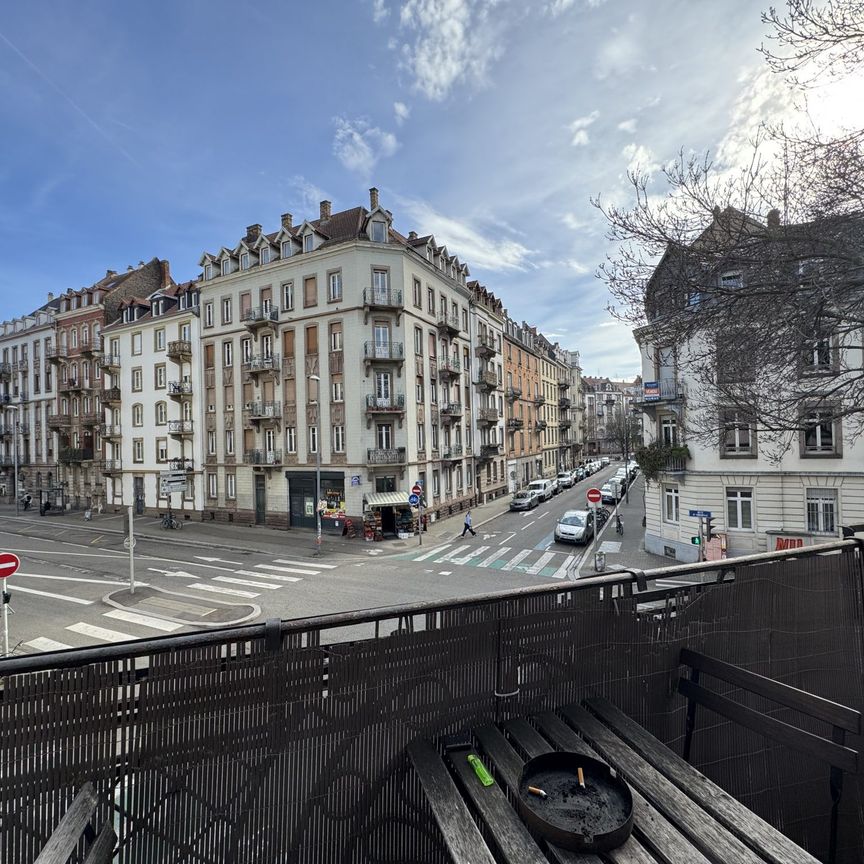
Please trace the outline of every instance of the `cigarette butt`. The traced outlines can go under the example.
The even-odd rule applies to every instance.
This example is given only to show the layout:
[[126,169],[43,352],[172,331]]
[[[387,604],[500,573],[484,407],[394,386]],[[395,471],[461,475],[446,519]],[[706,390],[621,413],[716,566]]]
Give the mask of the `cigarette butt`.
[[579,784],[581,788],[585,789],[585,783],[583,771],[582,767],[578,767],[577,770]]
[[547,793],[543,790],[537,787],[532,786],[528,786],[528,791],[533,794],[543,798],[547,798]]

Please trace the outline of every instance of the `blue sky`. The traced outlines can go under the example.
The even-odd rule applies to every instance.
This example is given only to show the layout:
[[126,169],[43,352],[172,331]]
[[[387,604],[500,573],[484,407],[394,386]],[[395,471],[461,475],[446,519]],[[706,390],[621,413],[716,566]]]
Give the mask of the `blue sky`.
[[623,201],[627,165],[657,166],[685,148],[718,150],[731,164],[758,120],[779,115],[787,102],[756,53],[764,32],[754,0],[695,3],[688,0],[545,0],[525,4],[501,0],[324,0],[306,4],[260,0],[255,5],[207,0],[152,0],[146,3],[44,1],[7,7],[0,25],[0,253],[0,312],[5,319],[31,310],[46,297],[155,256],[169,259],[177,280],[196,276],[199,254],[236,241],[250,223],[275,231],[281,212],[316,218],[321,197],[340,209],[368,202],[368,186],[376,184],[400,231],[432,232],[504,301],[511,315],[535,324],[564,347],[582,351],[584,373],[630,377],[640,368],[629,329],[609,318],[605,286],[593,275],[609,249],[601,219],[587,200],[598,193]]

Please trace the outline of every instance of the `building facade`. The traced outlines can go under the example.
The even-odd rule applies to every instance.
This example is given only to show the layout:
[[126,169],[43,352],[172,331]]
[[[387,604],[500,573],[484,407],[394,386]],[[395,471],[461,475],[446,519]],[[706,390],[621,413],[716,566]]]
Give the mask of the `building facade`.
[[545,400],[540,387],[540,359],[534,347],[535,337],[530,327],[506,316],[504,323],[505,420],[506,424],[505,449],[507,461],[508,490],[511,494],[542,475],[541,429],[539,410]]
[[631,416],[638,411],[642,390],[642,378],[638,376],[632,381],[617,381],[602,377],[584,376],[582,380],[583,384],[585,408],[584,412],[585,436],[584,447],[586,456],[597,456],[601,455],[620,456],[621,444],[611,435],[608,425],[610,419],[622,411],[626,416]]

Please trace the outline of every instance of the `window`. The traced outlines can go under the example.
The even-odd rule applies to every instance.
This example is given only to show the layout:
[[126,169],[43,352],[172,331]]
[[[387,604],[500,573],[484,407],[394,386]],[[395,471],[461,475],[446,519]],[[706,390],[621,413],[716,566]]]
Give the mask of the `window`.
[[314,247],[314,236],[312,233],[308,233],[303,236],[303,249],[304,253],[308,253],[313,251]]
[[421,423],[417,423],[417,447],[418,451],[425,451],[425,424]]
[[752,530],[753,526],[752,514],[753,510],[752,488],[726,488],[726,497],[727,529]]
[[679,490],[677,485],[663,486],[664,504],[664,508],[663,517],[665,522],[672,523],[679,523]]
[[336,381],[331,384],[332,394],[332,401],[335,403],[340,403],[344,401],[344,384],[340,381]]
[[225,475],[226,487],[226,498],[232,500],[236,498],[236,477],[234,473],[230,473]]
[[835,489],[811,489],[806,490],[807,526],[807,530],[814,533],[821,533],[832,534],[836,533],[837,494]]
[[438,470],[433,470],[433,497],[436,498],[440,497],[440,475]]
[[341,453],[345,452],[345,429],[343,425],[334,425],[332,431],[332,448],[334,453]]
[[168,458],[168,447],[167,438],[156,438],[156,462],[167,462]]
[[376,435],[377,447],[381,449],[392,449],[393,443],[392,424],[378,424],[376,431]]
[[247,364],[252,361],[252,341],[249,337],[241,341],[242,363]]
[[422,404],[424,401],[424,384],[422,378],[418,377],[415,382],[415,396],[417,404]]
[[259,255],[259,264],[262,265],[268,264],[270,261],[270,247],[261,247]]
[[230,341],[226,341],[222,343],[223,357],[223,368],[230,368],[233,364],[233,343]]
[[216,432],[211,430],[207,434],[207,453],[210,455],[214,455],[216,452]]
[[[423,352],[423,333],[421,328],[415,326],[414,331],[414,351],[416,355],[422,356]],[[422,371],[422,366],[420,368]]]
[[225,430],[225,451],[226,455],[235,455],[235,443],[234,430]]
[[[70,334],[71,339],[70,346],[73,349],[78,347],[78,332],[77,328],[72,328]],[[139,336],[140,339],[140,333]],[[139,351],[140,354],[140,348]]]
[[431,287],[427,287],[427,311],[431,314],[435,315],[435,296],[434,291]]
[[154,385],[155,389],[165,389],[166,385],[166,368],[164,364],[159,364],[154,367]]
[[386,242],[386,224],[381,221],[372,221],[371,226],[371,240],[374,242],[382,243]]
[[812,455],[839,455],[839,436],[835,434],[835,422],[833,414],[830,410],[814,410],[804,418],[804,429],[802,433],[803,446],[801,455],[805,456]]
[[802,354],[802,370],[805,374],[809,373],[830,372],[832,368],[832,362],[831,339],[826,336],[807,343],[804,348]]
[[209,498],[214,499],[217,497],[218,488],[217,481],[217,475],[214,473],[207,473],[207,494]]
[[318,430],[317,426],[310,426],[308,429],[309,451],[311,453],[318,453]]
[[[134,355],[140,355],[142,352],[142,336],[141,332],[137,332],[132,334],[132,349],[131,353]],[[77,331],[73,331],[74,334]]]
[[328,275],[328,301],[333,302],[342,301],[342,276],[341,272],[334,272],[329,274]]
[[157,426],[165,425],[167,422],[167,403],[159,401],[155,405],[155,422]]
[[296,427],[292,426],[288,426],[286,429],[286,451],[289,453],[296,453],[297,450],[296,445]]
[[144,438],[135,438],[133,441],[133,462],[138,463],[142,463],[144,460]]
[[283,309],[287,311],[292,311],[294,308],[294,299],[293,282],[287,282],[282,284],[283,302]]
[[306,355],[318,355],[318,332],[317,325],[310,325],[305,328],[305,339]]
[[742,273],[739,271],[729,271],[720,275],[720,285],[721,289],[737,289],[743,287],[743,282]]
[[222,318],[222,324],[230,324],[232,321],[232,302],[231,298],[223,298],[221,302]]
[[143,373],[141,367],[137,367],[132,370],[132,392],[140,392],[143,388]]
[[749,456],[755,455],[755,438],[752,420],[744,413],[731,409],[723,412],[723,428],[721,446],[721,455]]
[[143,426],[143,405],[140,403],[135,403],[132,407],[132,425],[136,427]]
[[317,297],[317,277],[313,276],[304,277],[304,307],[306,308],[316,306],[318,302]]
[[221,275],[224,276],[230,274],[230,259],[226,258],[221,261]]
[[204,327],[211,327],[214,325],[213,306],[213,302],[207,302],[204,307]]
[[209,263],[204,266],[204,280],[211,280],[213,277],[213,265]]
[[413,279],[413,304],[417,309],[422,309],[422,286],[419,279]]
[[372,273],[372,282],[373,292],[376,302],[383,304],[388,304],[389,274],[388,270],[376,269]]
[[336,323],[331,323],[329,328],[330,330],[330,351],[343,351],[343,343],[342,338],[343,334],[342,329],[342,324],[338,322]]
[[281,244],[281,257],[284,259],[292,256],[292,244],[290,240],[284,240]]
[[154,347],[156,351],[163,351],[165,348],[165,332],[164,328],[160,328],[154,331]]

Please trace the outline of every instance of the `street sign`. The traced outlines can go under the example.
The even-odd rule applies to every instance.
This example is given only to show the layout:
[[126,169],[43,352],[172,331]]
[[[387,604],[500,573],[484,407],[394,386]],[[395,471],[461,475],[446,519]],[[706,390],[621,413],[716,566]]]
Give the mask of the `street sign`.
[[713,512],[705,510],[694,510],[690,509],[689,512],[689,517],[711,518]]
[[137,539],[133,536],[130,543],[130,537],[126,536],[128,537],[124,538],[123,544],[126,549],[134,548],[137,543]]
[[417,493],[413,493],[408,497],[408,501],[411,506],[415,506],[419,505],[420,497]]
[[588,489],[586,493],[586,497],[587,501],[593,504],[600,503],[602,497],[601,492],[599,489],[593,487]]
[[422,487],[419,483],[415,483],[411,490],[412,495],[419,496],[422,494]]
[[20,568],[20,559],[13,553],[0,553],[0,579],[5,579],[15,573]]

